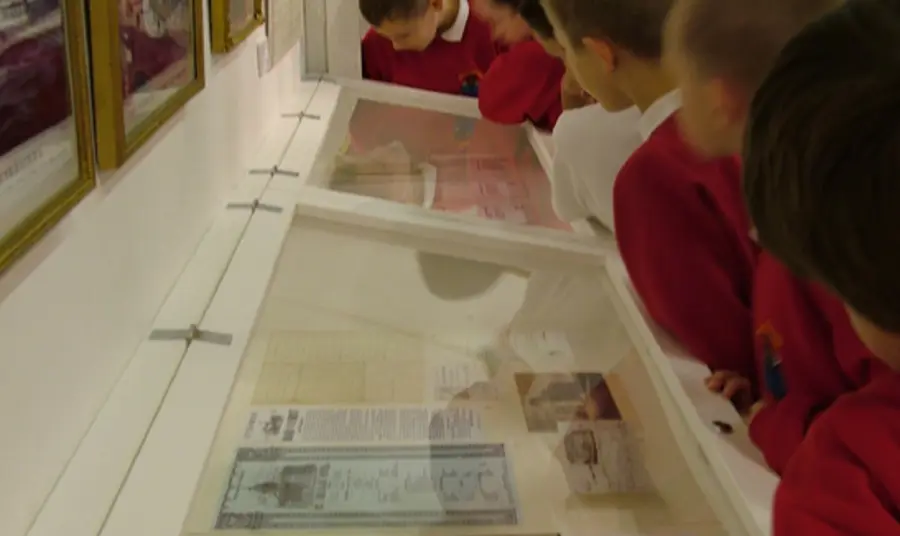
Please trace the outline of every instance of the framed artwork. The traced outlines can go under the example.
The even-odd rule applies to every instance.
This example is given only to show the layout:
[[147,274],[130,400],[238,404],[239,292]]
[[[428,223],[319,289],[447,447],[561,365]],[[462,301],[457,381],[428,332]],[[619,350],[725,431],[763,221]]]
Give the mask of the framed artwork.
[[120,166],[133,154],[205,85],[204,64],[203,0],[108,0],[92,4],[89,17],[93,83],[93,96],[97,145],[97,161],[101,169],[110,169]]
[[89,95],[84,4],[83,0],[13,0],[0,2],[0,272],[4,271],[87,194],[94,186],[94,167]]
[[243,41],[257,28],[264,22],[263,7],[263,0],[210,0],[211,49],[215,53],[223,53],[228,52]]

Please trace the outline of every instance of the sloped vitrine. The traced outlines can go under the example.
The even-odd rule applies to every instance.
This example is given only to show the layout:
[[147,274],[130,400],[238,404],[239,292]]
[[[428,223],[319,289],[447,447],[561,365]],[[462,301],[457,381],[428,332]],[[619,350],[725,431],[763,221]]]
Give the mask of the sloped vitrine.
[[[609,237],[579,234],[552,216],[546,153],[526,129],[486,124],[467,100],[363,83],[342,86],[321,82],[267,172],[251,171],[247,199],[229,205],[234,248],[218,255],[226,262],[189,334],[187,350],[171,361],[171,372],[159,373],[159,355],[145,360],[123,399],[144,413],[121,406],[98,418],[97,431],[84,442],[98,447],[74,461],[50,504],[74,504],[32,536],[76,535],[127,536],[307,535],[390,536],[755,536],[765,534],[769,481],[764,470],[739,473],[734,464],[752,466],[743,424],[726,402],[702,397],[702,368],[677,352],[645,319]],[[93,473],[93,464],[121,462],[121,479]],[[79,476],[93,475],[94,497],[78,492]],[[157,404],[134,401],[158,381]],[[134,457],[100,448],[130,444]]]
[[[290,220],[280,254],[242,357],[198,365],[204,358],[184,364],[103,534],[424,534],[447,535],[512,534],[678,534],[709,535],[742,534],[736,512],[721,496],[700,452],[689,447],[684,424],[619,315],[620,291],[611,279],[604,251],[511,233],[482,231],[482,222],[437,217],[420,206],[396,211],[390,201],[308,189]],[[191,436],[203,428],[215,434],[203,447],[187,448],[172,436],[179,430]],[[201,329],[226,332],[230,314],[224,305]],[[221,419],[201,417],[216,392],[226,405]],[[184,521],[161,522],[155,504],[176,506]],[[233,386],[223,383],[232,366]]]
[[310,185],[406,205],[423,207],[437,212],[472,215],[478,218],[564,230],[570,229],[554,215],[548,177],[541,160],[543,147],[532,147],[533,132],[518,126],[498,125],[478,117],[474,100],[361,82],[353,88],[343,88],[337,98],[332,120],[309,181]]

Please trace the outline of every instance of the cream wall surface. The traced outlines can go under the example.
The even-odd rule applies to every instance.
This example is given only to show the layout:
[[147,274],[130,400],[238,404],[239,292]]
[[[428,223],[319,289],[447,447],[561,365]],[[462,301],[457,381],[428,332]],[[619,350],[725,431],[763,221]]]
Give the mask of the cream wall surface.
[[158,310],[238,180],[245,177],[267,132],[274,130],[282,112],[294,111],[300,99],[300,53],[299,46],[263,77],[258,77],[256,44],[265,36],[261,29],[229,56],[212,58],[207,47],[207,87],[123,168],[101,179],[101,186],[0,282],[0,409],[0,535],[24,535],[141,342],[146,339]]

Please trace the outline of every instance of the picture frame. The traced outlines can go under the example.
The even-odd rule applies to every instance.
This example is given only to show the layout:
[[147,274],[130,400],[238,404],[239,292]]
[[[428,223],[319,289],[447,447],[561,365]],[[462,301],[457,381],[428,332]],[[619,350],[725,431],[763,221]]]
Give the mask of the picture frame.
[[245,40],[258,28],[265,23],[263,0],[209,0],[210,10],[211,49],[214,54],[228,53]]
[[97,163],[100,170],[107,170],[119,167],[138,150],[186,104],[205,87],[205,69],[203,0],[109,0],[96,3],[89,12],[95,130],[97,146]]
[[86,20],[83,0],[41,0],[22,3],[8,2],[0,16],[0,156],[0,274],[4,273],[86,196],[95,186],[95,164],[93,152]]

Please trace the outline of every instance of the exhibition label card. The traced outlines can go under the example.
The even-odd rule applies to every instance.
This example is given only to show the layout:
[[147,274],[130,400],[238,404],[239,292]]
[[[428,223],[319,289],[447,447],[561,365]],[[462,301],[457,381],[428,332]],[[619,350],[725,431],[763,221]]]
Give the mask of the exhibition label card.
[[430,442],[441,443],[482,441],[484,435],[481,414],[475,408],[426,406],[377,407],[359,406],[329,407],[305,406],[254,407],[248,419],[243,438],[244,443],[263,444],[338,443]]

